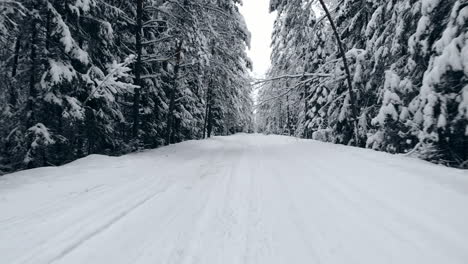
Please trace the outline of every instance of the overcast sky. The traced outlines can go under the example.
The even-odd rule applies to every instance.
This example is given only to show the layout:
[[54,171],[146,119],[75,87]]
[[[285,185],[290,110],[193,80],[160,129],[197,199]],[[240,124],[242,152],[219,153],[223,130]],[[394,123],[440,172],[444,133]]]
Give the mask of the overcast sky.
[[270,65],[270,55],[271,51],[270,47],[271,37],[275,15],[268,12],[269,2],[271,0],[243,0],[243,6],[241,7],[241,11],[245,18],[248,27],[252,35],[251,48],[248,53],[253,62],[253,72],[255,77],[262,77],[268,69]]

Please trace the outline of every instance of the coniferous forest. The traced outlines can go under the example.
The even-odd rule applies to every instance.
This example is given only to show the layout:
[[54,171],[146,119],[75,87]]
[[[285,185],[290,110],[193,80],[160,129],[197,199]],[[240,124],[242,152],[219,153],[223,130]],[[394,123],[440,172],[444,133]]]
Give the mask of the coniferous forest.
[[258,110],[259,130],[266,133],[284,134],[336,143],[364,147],[394,153],[406,153],[431,161],[457,167],[468,168],[468,2],[460,0],[345,0],[313,1],[293,0],[289,1],[271,0],[270,9],[277,12],[272,43],[272,65],[266,82],[261,82]]
[[[270,11],[276,15],[271,44],[271,66],[264,79],[254,80],[251,76],[252,63],[247,55],[250,39],[250,34],[239,8],[242,2],[238,0],[69,0],[63,1],[41,0],[2,0],[0,13],[0,172],[4,173],[26,168],[60,165],[91,154],[118,155],[189,140],[256,130],[261,133],[287,135],[389,152],[406,154],[437,163],[460,168],[468,168],[468,4],[461,0],[270,0]],[[253,88],[258,88],[258,97],[252,98]]]
[[238,9],[238,0],[134,0],[1,0],[0,8],[0,172],[43,166],[59,165],[90,154],[118,155],[147,148],[152,148],[191,139],[200,139],[214,134],[223,135],[252,130],[252,105],[250,79],[248,73],[251,63],[246,55],[250,34]]
[[0,264],[41,264],[50,263],[83,264],[468,264],[468,0],[0,0]]

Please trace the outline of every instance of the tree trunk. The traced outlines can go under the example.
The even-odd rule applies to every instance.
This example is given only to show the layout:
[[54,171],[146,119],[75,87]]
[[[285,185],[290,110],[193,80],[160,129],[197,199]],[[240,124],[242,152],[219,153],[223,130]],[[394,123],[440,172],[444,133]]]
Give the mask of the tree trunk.
[[212,108],[211,103],[208,108],[207,125],[207,137],[210,138],[212,133],[213,127]]
[[37,96],[36,86],[36,76],[35,76],[37,69],[37,43],[38,39],[37,34],[38,29],[37,26],[37,20],[33,18],[31,24],[31,40],[30,59],[31,65],[30,69],[29,88],[29,93],[27,107],[28,114],[26,122],[27,129],[28,128],[34,125],[34,108],[35,100]]
[[203,132],[203,138],[206,138],[207,134],[207,131],[209,122],[211,122],[209,119],[210,112],[212,101],[211,103],[212,97],[212,93],[213,79],[213,75],[210,75],[210,79],[207,90],[206,101],[205,114]]
[[347,78],[349,96],[350,100],[351,114],[352,114],[351,118],[351,122],[353,122],[354,129],[355,145],[359,144],[357,117],[358,115],[356,107],[356,102],[352,84],[352,80],[348,64],[342,41],[338,32],[336,26],[326,5],[323,0],[319,0],[320,3],[329,21],[336,39],[337,43],[340,53],[341,58],[342,58],[346,74],[346,80]]
[[209,108],[208,103],[205,108],[205,115],[204,119],[203,132],[203,137],[201,138],[205,139],[207,135],[206,131],[207,129],[207,124],[208,112]]
[[21,37],[19,36],[18,36],[15,43],[15,49],[13,61],[11,76],[13,78],[16,76],[20,52],[21,41]]
[[209,103],[206,103],[205,112],[204,122],[203,129],[203,138],[204,140],[207,136],[207,129],[208,119],[209,107]]
[[138,138],[139,120],[140,101],[140,97],[142,86],[141,78],[142,70],[142,48],[143,12],[143,0],[137,0],[136,28],[135,29],[136,48],[137,58],[135,63],[134,72],[135,75],[134,84],[140,88],[135,89],[133,107],[133,123],[132,134],[134,139]]
[[303,137],[307,139],[309,138],[308,127],[309,123],[307,122],[309,121],[308,117],[309,105],[308,101],[309,93],[308,95],[309,90],[309,86],[306,82],[306,84],[304,84],[304,121],[305,125],[304,129],[304,133]]
[[[13,62],[11,76],[13,80],[16,77],[19,59],[21,43],[21,38],[22,37],[18,36],[15,43],[15,48]],[[11,85],[10,88],[10,97],[9,104],[14,107],[17,103],[17,94],[15,88],[16,88],[15,85]]]
[[287,94],[286,99],[286,104],[287,110],[286,108],[287,114],[287,120],[286,127],[287,125],[288,135],[290,136],[292,135],[291,130],[292,130],[291,127],[291,118],[289,102],[289,97]]
[[47,61],[47,57],[49,54],[51,38],[51,14],[49,10],[47,10],[46,25],[46,34],[45,45],[46,59],[46,63]]
[[172,84],[172,88],[169,95],[170,102],[168,111],[167,118],[166,136],[165,145],[167,145],[171,144],[171,140],[173,135],[173,127],[175,104],[175,100],[177,89],[177,83],[180,67],[182,52],[183,41],[181,41],[177,44],[176,51],[176,59],[173,76]]

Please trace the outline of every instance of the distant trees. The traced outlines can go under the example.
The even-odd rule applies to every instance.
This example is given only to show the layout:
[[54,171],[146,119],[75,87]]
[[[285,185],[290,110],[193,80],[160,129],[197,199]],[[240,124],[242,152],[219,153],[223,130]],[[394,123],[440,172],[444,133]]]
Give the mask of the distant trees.
[[[343,43],[352,77],[351,85],[347,82],[346,68],[340,59],[340,52],[331,26],[318,2],[306,0],[271,1],[271,7],[278,12],[273,39],[272,67],[269,73],[269,78],[285,75],[299,76],[295,78],[284,78],[266,83],[260,94],[259,117],[260,129],[268,133],[290,133],[297,136],[365,147],[396,153],[412,153],[426,159],[454,166],[466,167],[468,158],[468,121],[467,108],[468,70],[467,18],[468,6],[462,1],[455,0],[443,1],[409,0],[382,1],[378,0],[366,1],[350,0],[328,1],[331,18],[336,24],[337,31]],[[293,129],[285,125],[284,119],[294,122]],[[346,87],[354,87],[349,92]],[[357,119],[357,127],[352,123]]]
[[0,172],[47,165],[58,165],[92,153],[117,155],[143,148],[151,148],[184,140],[204,137],[209,125],[215,134],[228,134],[250,129],[252,118],[248,70],[250,63],[244,51],[249,42],[248,32],[234,0],[215,1],[207,0],[186,1],[150,0],[125,1],[121,0],[69,0],[61,1],[39,0],[9,0],[1,3],[0,20]]

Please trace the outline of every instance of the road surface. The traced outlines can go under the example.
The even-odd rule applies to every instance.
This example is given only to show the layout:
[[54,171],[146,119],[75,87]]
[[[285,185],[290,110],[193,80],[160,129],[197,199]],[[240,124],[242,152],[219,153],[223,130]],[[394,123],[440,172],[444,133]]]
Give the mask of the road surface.
[[0,177],[0,263],[165,263],[235,264],[245,263],[280,264],[299,263],[345,264],[425,263],[468,264],[468,172],[446,168],[410,158],[354,148],[285,137],[240,134],[201,141],[191,141],[155,150],[119,157],[91,156],[61,167],[30,170]]

